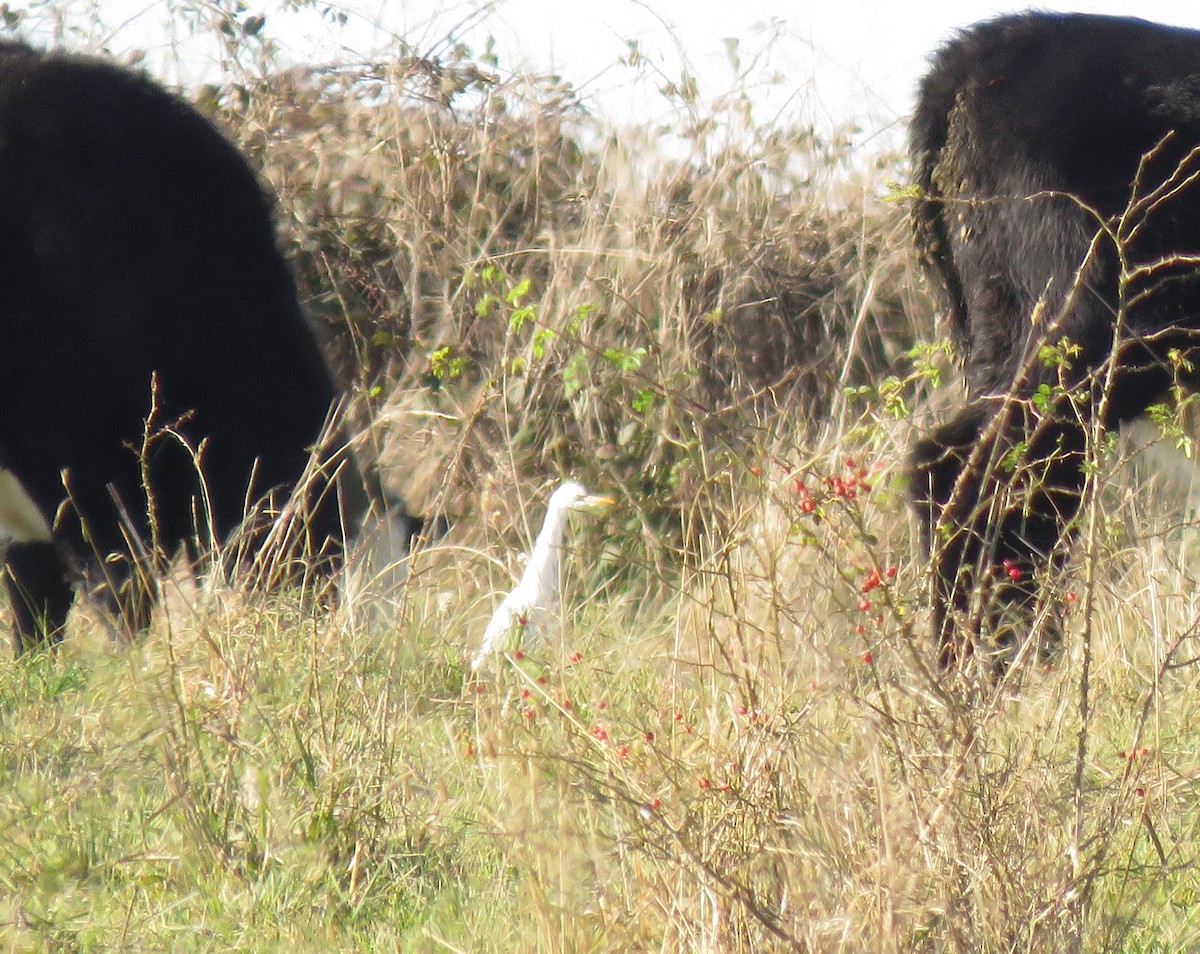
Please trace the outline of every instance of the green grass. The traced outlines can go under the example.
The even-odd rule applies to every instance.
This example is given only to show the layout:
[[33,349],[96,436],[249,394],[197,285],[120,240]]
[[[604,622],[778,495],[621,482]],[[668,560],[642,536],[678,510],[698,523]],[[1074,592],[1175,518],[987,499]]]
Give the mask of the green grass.
[[[142,645],[111,649],[79,615],[64,650],[2,667],[0,929],[10,950],[609,950],[676,949],[952,950],[1065,949],[1077,937],[1083,950],[1182,950],[1200,941],[1194,910],[1198,754],[1196,666],[1164,667],[1154,655],[1182,634],[1173,662],[1188,663],[1193,602],[1187,574],[1128,549],[1108,554],[1123,574],[1098,594],[1089,677],[1091,716],[1080,722],[1083,620],[1070,617],[1068,651],[1054,668],[1020,667],[1020,685],[997,692],[931,673],[929,647],[910,630],[921,575],[908,559],[893,475],[867,459],[872,490],[849,501],[809,475],[816,511],[801,510],[790,473],[725,475],[712,492],[729,528],[660,578],[637,558],[620,588],[605,587],[588,555],[623,519],[579,523],[566,586],[569,607],[561,639],[475,683],[463,671],[492,604],[472,527],[418,558],[398,618],[380,627],[354,623],[350,612],[305,611],[293,599],[222,591],[176,594]],[[871,610],[857,608],[872,553],[898,573],[870,591]],[[821,474],[844,473],[843,455],[811,453]],[[1083,773],[1074,773],[1084,727]]]

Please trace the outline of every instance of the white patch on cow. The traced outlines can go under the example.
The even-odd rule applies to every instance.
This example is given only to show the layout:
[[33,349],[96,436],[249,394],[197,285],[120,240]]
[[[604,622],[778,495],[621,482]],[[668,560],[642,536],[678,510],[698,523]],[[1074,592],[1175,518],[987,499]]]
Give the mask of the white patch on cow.
[[30,496],[10,470],[0,468],[0,535],[18,543],[47,542],[51,540],[51,530],[45,519]]
[[411,534],[411,519],[390,512],[382,517],[373,511],[365,519],[348,553],[342,585],[344,603],[357,618],[373,618],[386,623],[402,598],[404,584],[408,576]]

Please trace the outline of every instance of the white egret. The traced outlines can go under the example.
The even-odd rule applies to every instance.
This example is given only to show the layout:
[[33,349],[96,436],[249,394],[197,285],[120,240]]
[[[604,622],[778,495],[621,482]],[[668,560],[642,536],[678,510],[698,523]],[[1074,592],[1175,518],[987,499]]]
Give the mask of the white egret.
[[494,653],[528,648],[543,639],[557,623],[559,592],[559,577],[563,537],[570,512],[598,512],[614,504],[611,498],[592,495],[576,482],[568,481],[560,485],[550,497],[544,522],[519,582],[505,597],[493,614],[484,632],[480,648],[471,664],[471,670],[479,670]]

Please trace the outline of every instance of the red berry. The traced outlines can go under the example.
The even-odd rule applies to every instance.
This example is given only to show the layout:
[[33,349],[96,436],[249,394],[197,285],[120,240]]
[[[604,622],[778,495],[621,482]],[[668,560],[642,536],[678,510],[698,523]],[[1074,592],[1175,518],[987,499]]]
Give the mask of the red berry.
[[873,654],[869,651],[867,651],[862,654],[861,659],[864,664],[870,665],[873,661]]
[[863,611],[868,611],[871,607],[871,602],[868,598],[864,597],[858,601],[858,608]]
[[528,699],[531,694],[530,690],[527,688],[522,688],[520,691],[520,695],[522,699]]
[[1007,574],[1010,579],[1014,581],[1018,580],[1021,576],[1021,572],[1019,568],[1015,566],[1010,566],[1007,570]]
[[535,716],[535,711],[531,708],[526,708],[523,713],[523,715],[526,721],[532,721]]
[[861,623],[855,625],[855,631],[856,635],[864,635],[866,631],[866,627]]
[[656,810],[661,806],[661,800],[657,797],[655,797],[650,800],[649,805],[650,808]]
[[749,472],[755,476],[759,476],[761,473],[761,468],[757,465],[752,465],[749,468]]
[[577,663],[581,661],[582,656],[580,652],[577,651],[570,654],[569,661],[572,663]]
[[697,782],[698,786],[702,789],[707,789],[710,787],[711,783],[709,779],[705,777],[700,777]]
[[513,657],[516,661],[520,661],[524,659],[525,655],[523,651],[518,649],[513,652]]
[[806,498],[800,502],[800,508],[803,512],[810,513],[814,511],[816,506],[815,502],[810,499]]
[[885,574],[888,579],[894,579],[897,573],[897,567],[893,565],[886,568]]
[[1065,596],[1065,598],[1068,603],[1074,603],[1077,599],[1077,594],[1073,591],[1068,591]]
[[743,705],[739,705],[735,710],[736,714],[740,716],[744,716],[748,714],[748,708]]
[[616,752],[619,757],[624,758],[628,755],[628,747],[622,744],[617,746]]
[[644,741],[649,742],[654,741],[655,736],[653,732],[648,730],[643,735]]

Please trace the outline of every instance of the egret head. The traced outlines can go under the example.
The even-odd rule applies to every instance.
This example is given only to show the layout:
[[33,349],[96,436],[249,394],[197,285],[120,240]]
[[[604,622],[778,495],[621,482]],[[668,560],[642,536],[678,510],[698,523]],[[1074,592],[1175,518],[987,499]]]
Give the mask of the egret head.
[[561,484],[550,497],[548,504],[548,515],[553,513],[574,511],[579,512],[598,512],[613,506],[615,502],[612,498],[590,494],[579,484],[573,481],[568,481]]

